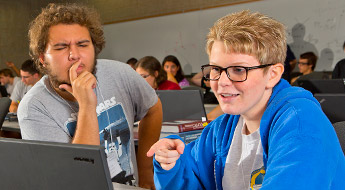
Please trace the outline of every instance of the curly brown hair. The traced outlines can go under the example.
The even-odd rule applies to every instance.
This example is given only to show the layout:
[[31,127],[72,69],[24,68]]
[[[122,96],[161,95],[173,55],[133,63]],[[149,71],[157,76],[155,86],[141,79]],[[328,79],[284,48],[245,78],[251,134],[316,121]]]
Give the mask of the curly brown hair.
[[30,43],[29,45],[30,51],[30,55],[34,60],[37,67],[42,73],[45,73],[45,70],[39,60],[39,56],[44,53],[48,42],[49,32],[50,27],[60,24],[78,24],[87,28],[90,34],[91,39],[95,49],[95,57],[101,52],[104,47],[105,43],[102,27],[99,14],[95,10],[85,6],[76,4],[57,4],[51,3],[45,8],[43,8],[41,13],[30,23],[28,35]]

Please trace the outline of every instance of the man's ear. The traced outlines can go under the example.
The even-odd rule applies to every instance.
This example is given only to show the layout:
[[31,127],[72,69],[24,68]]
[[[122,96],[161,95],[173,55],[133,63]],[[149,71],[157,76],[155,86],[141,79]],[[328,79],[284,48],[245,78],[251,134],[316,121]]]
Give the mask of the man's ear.
[[45,67],[46,66],[44,60],[44,55],[42,54],[39,55],[39,60],[43,67]]
[[278,63],[276,64],[271,66],[271,67],[268,72],[269,76],[268,82],[267,84],[267,88],[272,88],[279,82],[284,71],[284,65],[282,63]]
[[154,74],[155,78],[157,78],[159,74],[158,71],[155,71]]

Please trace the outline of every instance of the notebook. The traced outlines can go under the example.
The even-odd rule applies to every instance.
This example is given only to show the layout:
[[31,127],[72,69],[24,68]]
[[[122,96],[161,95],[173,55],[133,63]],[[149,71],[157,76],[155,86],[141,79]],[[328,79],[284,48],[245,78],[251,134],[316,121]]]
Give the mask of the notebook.
[[341,121],[345,121],[345,94],[315,94],[314,97],[320,102],[322,109],[331,122],[332,123],[333,123]]
[[345,90],[344,79],[312,79],[308,80],[297,80],[299,86],[307,90],[308,90],[314,94],[317,93],[345,93]]
[[31,190],[35,189],[64,190],[70,190],[81,189],[86,190],[105,189],[109,190],[113,188],[105,155],[104,150],[101,146],[81,145],[62,143],[57,143],[16,139],[0,138],[0,162],[2,167],[0,171],[1,181],[1,189],[10,189]]
[[184,120],[182,119],[191,120],[203,120],[207,120],[205,109],[203,104],[202,95],[200,90],[155,90],[162,103],[163,113],[163,121]]

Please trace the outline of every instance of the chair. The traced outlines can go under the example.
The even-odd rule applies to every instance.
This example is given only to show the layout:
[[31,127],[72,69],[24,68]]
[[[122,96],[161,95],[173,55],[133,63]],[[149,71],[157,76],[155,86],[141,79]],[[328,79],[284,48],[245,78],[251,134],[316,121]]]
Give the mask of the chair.
[[4,97],[0,98],[0,129],[1,129],[6,116],[9,110],[10,104],[11,106],[11,99],[8,97]]
[[335,130],[341,146],[344,154],[345,154],[345,121],[340,121],[342,122],[337,122],[333,124],[333,126]]

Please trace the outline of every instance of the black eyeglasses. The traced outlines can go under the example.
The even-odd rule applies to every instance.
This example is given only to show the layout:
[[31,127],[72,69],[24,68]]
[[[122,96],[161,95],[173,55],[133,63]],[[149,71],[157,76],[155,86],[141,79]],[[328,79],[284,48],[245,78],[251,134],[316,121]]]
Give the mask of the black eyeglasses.
[[298,62],[297,64],[304,65],[309,65],[309,63]]
[[247,80],[248,72],[250,70],[263,68],[274,65],[276,64],[266,64],[264,65],[255,66],[251,67],[237,66],[231,66],[224,68],[214,65],[205,65],[201,66],[203,77],[207,80],[215,81],[219,79],[221,75],[222,71],[225,71],[229,79],[234,82],[243,82]]

